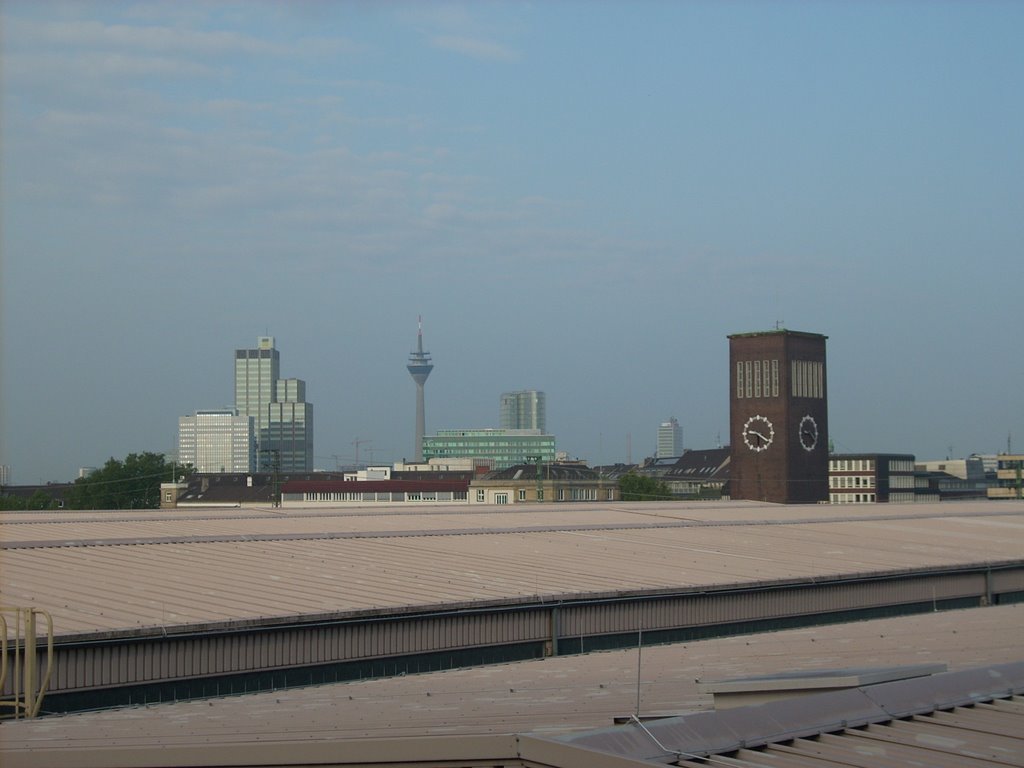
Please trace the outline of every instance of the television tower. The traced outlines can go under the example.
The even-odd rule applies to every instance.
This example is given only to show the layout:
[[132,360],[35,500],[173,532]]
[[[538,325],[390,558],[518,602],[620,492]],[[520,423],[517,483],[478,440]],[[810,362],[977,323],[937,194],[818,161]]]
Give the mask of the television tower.
[[429,354],[423,350],[422,327],[422,318],[420,315],[418,324],[417,351],[411,352],[407,368],[417,387],[416,414],[415,453],[414,461],[419,462],[423,461],[423,441],[425,430],[424,385],[433,367]]

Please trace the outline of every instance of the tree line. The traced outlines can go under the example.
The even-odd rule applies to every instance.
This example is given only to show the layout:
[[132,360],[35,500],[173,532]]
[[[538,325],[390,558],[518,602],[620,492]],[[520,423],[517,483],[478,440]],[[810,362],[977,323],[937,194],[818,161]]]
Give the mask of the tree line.
[[639,475],[632,471],[620,477],[619,482],[620,497],[622,501],[666,501],[674,498],[668,484],[658,479]]
[[[78,478],[63,498],[64,507],[71,509],[137,509],[160,508],[160,483],[172,481],[191,472],[191,468],[168,462],[162,453],[145,452],[140,454],[132,453],[122,460],[111,458],[99,469],[84,477]],[[0,510],[33,510],[54,509],[60,507],[60,501],[40,488],[29,499],[0,494]]]
[[[193,469],[167,461],[163,453],[144,452],[140,454],[130,453],[123,461],[111,457],[103,467],[85,477],[77,479],[63,499],[65,509],[139,509],[160,508],[160,484],[191,473]],[[619,479],[621,501],[665,501],[673,499],[670,488],[664,481],[630,472]],[[0,494],[0,510],[41,510],[58,508],[60,502],[40,488],[32,497],[24,498]]]

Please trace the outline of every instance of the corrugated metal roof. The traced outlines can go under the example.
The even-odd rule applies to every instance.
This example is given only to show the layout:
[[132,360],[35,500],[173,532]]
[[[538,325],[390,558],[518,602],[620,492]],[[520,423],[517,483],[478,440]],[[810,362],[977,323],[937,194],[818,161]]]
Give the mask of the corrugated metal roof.
[[[652,743],[664,747],[663,751],[688,757],[726,755],[763,748],[769,754],[776,750],[788,755],[821,756],[846,752],[857,754],[866,744],[843,738],[869,725],[887,724],[907,718],[916,723],[921,716],[932,716],[938,710],[959,711],[966,707],[985,706],[990,700],[1024,694],[1024,661],[1014,662],[799,697],[764,704],[656,720],[642,727],[609,728],[561,737],[566,742],[635,759],[652,754]],[[941,755],[961,752],[963,739],[921,739],[916,746],[925,748],[915,765],[948,764]],[[988,715],[987,735],[979,741],[988,742],[990,734],[1007,735],[1009,721],[1000,729],[997,716]],[[885,759],[887,751],[882,745],[868,751],[873,759],[867,765],[892,764]],[[1018,759],[1024,760],[1024,731],[1015,733]],[[897,738],[889,740],[893,746],[914,747],[913,743]],[[1024,720],[1024,708],[1015,719],[1018,729]],[[934,761],[921,756],[935,749]],[[845,764],[864,765],[861,761],[839,760]],[[969,751],[959,757],[970,759]]]
[[[250,742],[290,743],[293,763],[302,763],[310,746],[333,740],[338,765],[354,754],[353,745],[376,739],[433,739],[507,733],[556,734],[610,726],[614,718],[634,713],[637,702],[637,651],[625,650],[323,686],[211,700],[132,708],[0,724],[0,763],[29,764],[27,756],[49,750],[62,750],[67,766],[96,765],[105,748],[123,755],[125,748],[135,747],[154,764],[164,747],[244,745]],[[640,712],[644,717],[710,709],[710,696],[699,691],[696,679],[854,666],[866,667],[941,661],[955,671],[1020,660],[1024,605],[1009,605],[878,620],[644,648],[641,659]],[[790,754],[780,747],[770,756],[747,749],[774,765]],[[825,766],[811,751],[818,742],[809,739],[806,766]],[[887,729],[902,725],[872,727],[883,739]],[[615,730],[628,735],[638,729],[626,726]],[[897,704],[876,695],[886,708]],[[906,740],[906,734],[894,733],[889,737]],[[893,764],[879,759],[866,765]],[[925,741],[937,734],[924,732]],[[949,717],[969,715],[955,711]]]
[[867,509],[686,504],[550,505],[521,512],[458,512],[451,510],[398,514],[308,513],[285,511],[201,515],[153,510],[151,515],[79,513],[3,515],[0,533],[10,548],[2,551],[1,584],[5,603],[41,606],[53,614],[58,635],[155,627],[414,607],[750,584],[765,581],[796,580],[954,565],[1019,561],[1024,555],[1024,504],[981,502],[974,504],[878,506]]

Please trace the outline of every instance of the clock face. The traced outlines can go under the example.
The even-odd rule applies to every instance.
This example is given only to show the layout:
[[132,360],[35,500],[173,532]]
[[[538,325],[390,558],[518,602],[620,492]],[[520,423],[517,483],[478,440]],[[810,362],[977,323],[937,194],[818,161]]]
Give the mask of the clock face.
[[808,452],[813,451],[818,442],[819,434],[817,423],[813,417],[809,415],[804,415],[799,424],[798,433],[801,446]]
[[749,449],[758,453],[764,451],[772,444],[775,434],[773,425],[769,419],[760,415],[753,415],[745,422],[742,433],[744,442]]

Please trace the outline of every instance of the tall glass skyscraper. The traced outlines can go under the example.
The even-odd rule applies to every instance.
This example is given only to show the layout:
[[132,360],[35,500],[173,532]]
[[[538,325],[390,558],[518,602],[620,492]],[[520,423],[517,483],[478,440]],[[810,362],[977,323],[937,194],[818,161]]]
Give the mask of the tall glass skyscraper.
[[269,407],[270,414],[268,433],[269,444],[278,451],[281,471],[311,471],[313,467],[313,423],[312,404],[305,402],[305,381],[298,379],[277,380],[275,400]]
[[305,472],[313,470],[313,419],[312,404],[305,401],[305,382],[300,379],[280,379],[280,359],[273,337],[259,337],[256,349],[236,349],[235,354],[235,407],[240,415],[253,417],[257,468],[262,471],[271,470],[276,459],[280,472]]
[[502,429],[534,429],[546,434],[546,404],[544,392],[535,390],[518,391],[502,393],[500,397],[500,425]]
[[236,349],[235,354],[235,407],[240,415],[254,418],[255,437],[258,463],[269,426],[269,404],[275,401],[275,391],[276,383],[279,378],[280,359],[273,337],[259,337],[256,349]]

